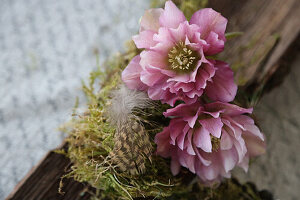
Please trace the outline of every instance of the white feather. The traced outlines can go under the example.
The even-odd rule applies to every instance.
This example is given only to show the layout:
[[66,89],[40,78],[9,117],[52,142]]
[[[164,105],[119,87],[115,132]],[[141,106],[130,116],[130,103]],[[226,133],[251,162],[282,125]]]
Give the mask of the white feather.
[[111,103],[107,111],[109,120],[111,124],[116,125],[119,127],[123,124],[125,123],[133,117],[135,117],[134,113],[139,112],[143,112],[142,109],[149,107],[153,107],[155,104],[147,95],[145,92],[138,91],[136,90],[132,90],[128,88],[124,85],[121,85],[120,88],[112,92],[112,96]]

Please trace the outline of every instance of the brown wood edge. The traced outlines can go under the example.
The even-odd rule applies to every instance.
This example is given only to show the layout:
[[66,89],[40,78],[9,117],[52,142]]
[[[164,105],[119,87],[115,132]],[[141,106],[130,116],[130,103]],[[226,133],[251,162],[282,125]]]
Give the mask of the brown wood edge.
[[[279,59],[270,67],[265,76],[263,80],[261,77],[259,77],[255,78],[244,87],[242,88],[249,93],[249,94],[254,93],[261,89],[262,89],[261,86],[263,86],[263,91],[261,97],[265,94],[269,93],[271,90],[281,85],[289,73],[291,69],[292,65],[292,63],[296,60],[297,56],[300,52],[300,29],[297,34],[295,34],[292,41],[289,46],[286,47],[284,51],[283,55],[281,55]],[[263,63],[269,63],[270,59],[266,59]]]
[[58,149],[62,149],[62,148],[66,147],[67,144],[66,141],[63,141],[57,148],[46,153],[40,161],[33,167],[30,170],[17,184],[12,191],[5,199],[8,200],[12,199],[15,195],[17,191],[21,188],[22,188],[22,186],[26,184],[26,182],[30,176],[34,173],[35,173],[36,169],[49,157],[54,153],[53,151]]

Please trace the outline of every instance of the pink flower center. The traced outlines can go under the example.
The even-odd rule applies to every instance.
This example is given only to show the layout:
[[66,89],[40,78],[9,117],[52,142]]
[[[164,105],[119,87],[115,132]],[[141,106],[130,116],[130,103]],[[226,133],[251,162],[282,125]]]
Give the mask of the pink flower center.
[[198,60],[198,56],[196,52],[192,50],[186,45],[185,46],[184,42],[180,42],[170,50],[168,54],[168,61],[172,69],[179,72],[189,72],[193,70],[196,66],[197,60]]

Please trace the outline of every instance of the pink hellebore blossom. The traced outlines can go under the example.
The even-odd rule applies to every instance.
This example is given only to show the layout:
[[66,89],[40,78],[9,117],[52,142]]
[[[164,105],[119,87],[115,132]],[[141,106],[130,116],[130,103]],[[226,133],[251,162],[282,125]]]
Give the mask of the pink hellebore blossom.
[[233,100],[236,94],[237,87],[234,83],[233,77],[233,73],[228,65],[224,62],[212,60],[206,57],[219,53],[223,50],[225,41],[225,32],[227,21],[221,14],[209,8],[202,9],[194,13],[189,23],[183,14],[172,1],[167,1],[165,5],[165,10],[160,8],[147,10],[141,20],[140,33],[132,38],[138,48],[144,49],[141,53],[133,59],[122,73],[122,79],[130,89],[147,90],[150,98],[154,100],[160,100],[173,106],[176,100],[182,100],[188,103],[193,103],[200,96],[204,93],[211,99],[217,101],[228,102]]
[[230,178],[230,171],[237,165],[247,171],[250,157],[256,156],[265,153],[265,148],[264,137],[258,128],[254,123],[253,119],[243,114],[252,112],[252,109],[246,109],[227,103],[217,102],[206,104],[202,104],[198,101],[193,104],[181,104],[174,108],[168,110],[163,114],[167,117],[172,116],[169,126],[164,128],[164,130],[156,135],[155,140],[157,147],[157,153],[164,157],[171,157],[171,170],[174,175],[178,174],[181,166],[188,168],[191,172],[195,173],[199,176],[203,183],[210,184],[220,180],[224,177]]

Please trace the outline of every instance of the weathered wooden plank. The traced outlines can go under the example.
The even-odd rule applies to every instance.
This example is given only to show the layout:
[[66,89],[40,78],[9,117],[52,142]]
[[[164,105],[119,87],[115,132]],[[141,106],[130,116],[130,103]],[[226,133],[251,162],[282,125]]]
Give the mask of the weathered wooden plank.
[[296,40],[299,36],[300,28],[300,1],[296,0],[247,0],[243,1],[231,0],[220,1],[216,0],[211,0],[210,5],[229,19],[228,27],[227,31],[240,31],[244,33],[237,38],[230,40],[226,43],[225,50],[221,57],[225,59],[232,67],[236,72],[237,82],[241,85],[250,86],[248,85],[255,84],[260,85],[265,84],[280,66],[279,61],[287,50]]
[[[279,64],[284,54],[287,50],[299,36],[300,28],[300,0],[243,0],[210,0],[209,5],[220,12],[229,19],[228,31],[243,31],[243,35],[233,40],[227,42],[225,51],[222,55],[232,66],[236,70],[239,83],[249,87],[254,84],[258,85],[266,83],[278,68],[283,67]],[[16,187],[7,199],[12,200],[31,200],[70,199],[74,200],[79,199],[89,199],[89,193],[84,193],[86,186],[76,182],[72,179],[65,179],[63,189],[64,195],[58,194],[58,189],[61,176],[65,175],[65,171],[70,165],[70,160],[61,155],[51,152],[35,167],[29,173]]]
[[31,170],[16,187],[12,193],[7,197],[7,200],[60,200],[64,199],[77,200],[81,199],[82,200],[89,199],[90,195],[85,192],[87,187],[80,183],[76,182],[72,179],[64,179],[63,184],[63,190],[64,194],[59,194],[58,191],[59,185],[61,178],[66,172],[71,165],[70,160],[64,156],[53,152],[49,152],[41,161],[38,165]]

